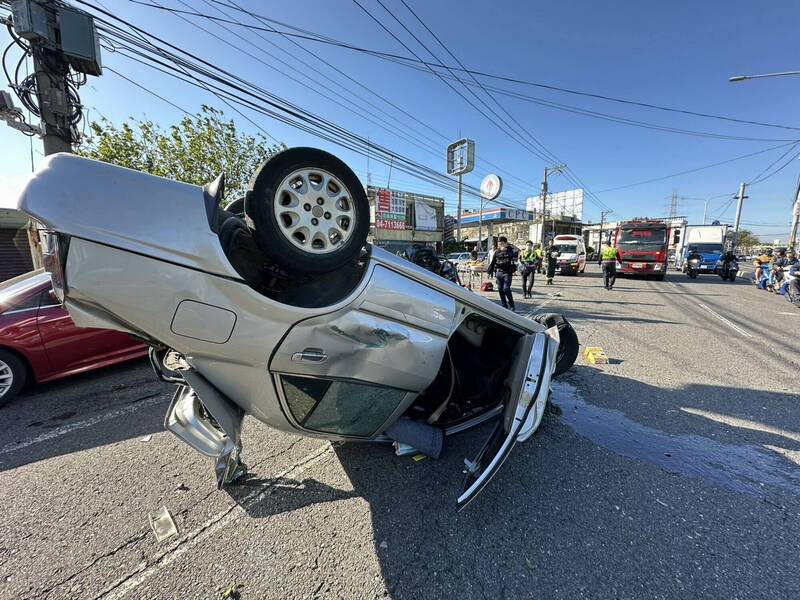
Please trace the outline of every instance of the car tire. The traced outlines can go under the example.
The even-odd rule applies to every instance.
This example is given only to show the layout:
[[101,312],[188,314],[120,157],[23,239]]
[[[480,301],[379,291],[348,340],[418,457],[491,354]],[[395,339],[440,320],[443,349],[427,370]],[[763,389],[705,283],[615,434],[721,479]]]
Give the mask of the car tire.
[[566,318],[559,314],[553,313],[543,313],[533,317],[535,321],[547,328],[557,327],[560,339],[559,348],[556,358],[556,366],[553,373],[554,378],[562,374],[570,369],[576,361],[579,351],[579,340],[576,332]]
[[333,271],[355,260],[366,242],[370,223],[369,203],[363,187],[353,171],[341,160],[329,153],[315,148],[297,147],[278,153],[261,165],[251,181],[245,200],[246,223],[253,230],[256,243],[269,257],[283,268],[308,273],[320,273]]
[[[23,387],[27,377],[27,373],[25,365],[16,355],[6,350],[0,349],[0,407],[9,403],[19,392]],[[10,385],[6,386],[9,382],[7,377],[10,377]]]

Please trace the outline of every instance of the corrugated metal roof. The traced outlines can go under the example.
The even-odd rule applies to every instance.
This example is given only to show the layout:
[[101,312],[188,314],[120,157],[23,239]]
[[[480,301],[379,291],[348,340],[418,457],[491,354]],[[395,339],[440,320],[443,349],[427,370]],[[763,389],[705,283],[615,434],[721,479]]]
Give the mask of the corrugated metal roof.
[[0,228],[5,229],[20,229],[26,227],[29,221],[29,217],[25,214],[18,210],[2,208],[0,211]]

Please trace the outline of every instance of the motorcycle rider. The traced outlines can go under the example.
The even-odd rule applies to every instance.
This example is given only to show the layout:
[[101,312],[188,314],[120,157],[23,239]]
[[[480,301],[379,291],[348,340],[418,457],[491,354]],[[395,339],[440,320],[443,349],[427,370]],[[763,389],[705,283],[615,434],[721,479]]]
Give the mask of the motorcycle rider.
[[522,276],[523,299],[532,298],[532,291],[538,259],[531,240],[527,240],[525,248],[520,254],[520,269]]
[[787,300],[800,309],[800,262],[796,262],[789,268],[789,274],[782,290]]
[[620,255],[617,249],[609,243],[602,247],[600,255],[603,274],[604,285],[605,289],[610,290],[612,289],[616,279],[616,264],[622,260]]
[[[690,246],[688,250],[686,261],[686,270],[692,268],[692,264],[691,261],[695,260],[702,262],[702,255],[698,251],[696,246]],[[699,262],[698,261],[698,267],[695,267],[699,269]]]
[[511,289],[511,285],[513,274],[516,269],[516,253],[508,246],[508,242],[506,236],[501,236],[498,240],[498,248],[493,254],[486,273],[490,276],[496,275],[496,281],[501,303],[504,308],[509,308],[513,311],[515,307]]
[[732,262],[736,262],[736,258],[735,253],[731,250],[727,250],[721,257],[722,267],[723,274],[727,274],[729,269]]

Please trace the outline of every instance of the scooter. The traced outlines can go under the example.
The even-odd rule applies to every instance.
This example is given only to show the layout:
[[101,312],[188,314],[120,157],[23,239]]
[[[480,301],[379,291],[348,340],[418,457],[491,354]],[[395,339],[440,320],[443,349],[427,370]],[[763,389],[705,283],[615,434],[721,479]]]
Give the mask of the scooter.
[[727,280],[733,282],[736,280],[739,269],[738,262],[734,259],[726,262],[720,259],[715,267],[715,271],[723,280]]
[[687,260],[686,267],[686,272],[689,277],[693,279],[697,278],[699,272],[701,260],[700,258],[692,258]]

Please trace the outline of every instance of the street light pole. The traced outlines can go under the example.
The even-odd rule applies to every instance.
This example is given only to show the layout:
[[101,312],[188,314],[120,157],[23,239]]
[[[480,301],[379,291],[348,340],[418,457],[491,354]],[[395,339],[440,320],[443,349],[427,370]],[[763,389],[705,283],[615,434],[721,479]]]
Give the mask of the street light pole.
[[768,78],[775,77],[785,76],[800,75],[800,71],[788,71],[786,72],[780,72],[763,74],[751,75],[745,75],[733,76],[729,78],[729,82],[739,82],[754,79]]

